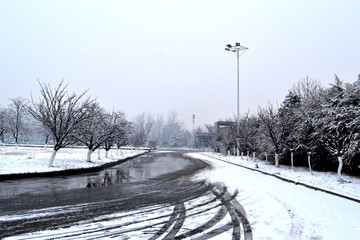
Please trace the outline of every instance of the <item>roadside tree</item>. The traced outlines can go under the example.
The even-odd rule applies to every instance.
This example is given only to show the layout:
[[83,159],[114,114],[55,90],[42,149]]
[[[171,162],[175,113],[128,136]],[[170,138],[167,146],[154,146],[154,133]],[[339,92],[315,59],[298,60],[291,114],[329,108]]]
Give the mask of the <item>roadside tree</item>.
[[82,122],[76,130],[74,136],[77,141],[83,144],[88,147],[87,160],[89,162],[91,162],[91,154],[103,144],[104,144],[107,139],[111,137],[112,132],[107,130],[103,127],[106,116],[105,111],[99,106],[97,102],[92,102],[94,103],[89,104],[89,108],[87,109],[87,113],[88,117]]
[[135,146],[145,146],[149,138],[150,133],[155,121],[153,117],[150,113],[141,113],[134,118],[133,125],[133,142]]
[[336,157],[339,163],[337,172],[339,181],[341,181],[341,174],[344,163],[344,155],[347,155],[357,133],[357,126],[354,122],[354,120],[359,118],[358,108],[358,104],[352,104],[348,97],[349,95],[349,91],[352,87],[349,85],[344,85],[338,76],[335,75],[335,82],[330,88],[326,90],[322,100],[322,103],[318,118],[316,119],[315,126],[317,131],[313,134],[328,151],[332,156]]
[[299,133],[300,131],[299,126],[301,113],[299,111],[301,105],[301,101],[299,96],[290,91],[289,91],[284,100],[278,112],[279,120],[284,130],[284,143],[286,147],[284,150],[284,152],[290,153],[290,160],[292,169],[294,169],[294,152],[302,145],[299,141]]
[[271,149],[275,154],[275,164],[278,168],[279,164],[279,154],[283,152],[285,145],[285,131],[284,127],[279,119],[278,112],[270,102],[267,107],[263,108],[259,107],[258,114],[259,119],[262,132],[264,134],[266,141],[268,141],[272,149]]
[[107,135],[107,137],[102,145],[106,152],[105,155],[106,159],[108,157],[108,153],[112,146],[116,145],[115,144],[125,140],[126,137],[129,123],[126,120],[124,114],[120,112],[113,112],[112,114],[108,113],[104,114],[104,119],[101,124],[101,128],[104,135]]
[[6,120],[6,110],[5,108],[1,108],[0,111],[0,132],[1,142],[4,143],[4,135],[6,131],[7,127]]
[[7,109],[7,113],[6,113],[8,125],[14,139],[14,143],[18,145],[20,133],[25,134],[26,122],[26,117],[27,113],[26,108],[27,104],[26,100],[20,97],[16,98],[14,98],[10,99],[11,102]]
[[67,90],[67,85],[63,85],[63,80],[54,90],[47,84],[42,84],[39,82],[41,89],[41,96],[38,102],[32,101],[32,105],[27,108],[29,112],[36,120],[40,121],[43,125],[51,134],[54,140],[54,149],[49,162],[49,166],[51,167],[55,158],[56,154],[58,150],[76,142],[74,135],[78,129],[89,116],[88,110],[93,102],[90,97],[84,98],[86,91],[79,95],[73,93],[69,94]]

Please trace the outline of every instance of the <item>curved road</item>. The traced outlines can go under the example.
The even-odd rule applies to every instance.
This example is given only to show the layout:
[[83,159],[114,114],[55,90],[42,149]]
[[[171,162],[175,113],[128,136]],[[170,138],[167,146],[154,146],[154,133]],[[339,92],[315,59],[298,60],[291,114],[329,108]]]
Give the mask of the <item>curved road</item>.
[[0,229],[7,229],[0,232],[0,238],[19,239],[46,239],[50,238],[73,239],[95,239],[116,237],[120,239],[181,239],[185,238],[200,239],[208,239],[217,236],[222,233],[232,231],[232,239],[252,239],[251,228],[244,209],[236,199],[238,192],[229,193],[223,184],[211,184],[204,181],[190,181],[194,174],[209,167],[205,162],[184,157],[181,153],[150,153],[143,156],[98,173],[92,173],[73,176],[46,178],[38,178],[0,182]]

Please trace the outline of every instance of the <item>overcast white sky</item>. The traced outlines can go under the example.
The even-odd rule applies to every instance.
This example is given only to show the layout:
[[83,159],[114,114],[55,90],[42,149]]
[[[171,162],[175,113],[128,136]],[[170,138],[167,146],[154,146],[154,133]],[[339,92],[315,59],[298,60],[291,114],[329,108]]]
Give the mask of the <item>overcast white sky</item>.
[[360,72],[360,1],[354,0],[233,0],[212,1],[208,0],[161,0],[75,1],[0,0],[0,106],[7,106],[9,98],[18,97],[30,98],[30,93],[37,97],[39,90],[37,79],[55,86],[63,79],[69,83],[69,89],[78,92],[88,89],[91,96],[96,97],[104,108],[124,111],[129,119],[142,112],[150,112],[154,114],[176,111],[190,129],[192,114],[196,114],[196,126],[235,116],[236,112],[236,56],[224,50],[225,44],[239,42],[250,49],[240,57],[240,77],[241,85],[240,108],[241,114],[249,110],[256,112],[258,106],[265,106],[268,101],[281,103],[292,85],[307,76],[317,79],[325,86],[333,81],[335,72],[344,82],[354,82]]

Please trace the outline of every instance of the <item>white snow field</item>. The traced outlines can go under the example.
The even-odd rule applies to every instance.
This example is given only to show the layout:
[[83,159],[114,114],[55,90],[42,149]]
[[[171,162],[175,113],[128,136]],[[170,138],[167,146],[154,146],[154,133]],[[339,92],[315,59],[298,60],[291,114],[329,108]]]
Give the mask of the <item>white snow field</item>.
[[4,146],[0,146],[0,175],[14,174],[31,173],[51,172],[72,169],[89,168],[98,166],[141,154],[145,152],[145,150],[135,150],[131,148],[115,149],[110,150],[106,159],[105,154],[105,150],[101,149],[100,152],[100,159],[98,159],[98,150],[92,153],[91,163],[86,161],[87,153],[88,150],[84,148],[62,148],[57,153],[52,167],[48,166],[53,149],[49,147],[45,149],[42,147],[26,147]]
[[[229,189],[231,193],[237,189],[239,192],[237,199],[247,212],[247,217],[252,227],[253,235],[253,239],[328,239],[332,240],[343,239],[351,239],[355,240],[360,239],[360,203],[346,199],[283,181],[274,177],[219,161],[211,157],[196,153],[191,153],[190,156],[204,160],[212,164],[214,168],[199,174],[195,179],[206,179],[211,182],[223,182]],[[315,183],[314,177],[320,178],[318,187],[328,187],[333,185],[325,182],[330,180],[334,181],[334,185],[338,184],[335,176],[332,178],[326,175],[322,176],[317,173],[312,176],[309,172],[302,174],[299,178],[302,180]],[[351,187],[356,191],[355,195],[359,196],[359,179],[351,178],[353,182]],[[269,165],[262,165],[258,167],[263,170],[269,167],[273,171]],[[283,176],[292,169],[288,169],[280,172]],[[276,168],[278,173],[284,167]],[[243,162],[248,160],[243,160],[237,159],[238,162]],[[234,158],[230,161],[237,161]],[[341,187],[336,189],[341,191]]]
[[291,170],[291,166],[287,166],[281,165],[278,167],[269,164],[264,161],[256,159],[249,157],[249,159],[245,156],[241,157],[231,156],[225,156],[222,154],[217,153],[203,152],[202,154],[210,157],[214,157],[230,163],[238,164],[249,168],[254,169],[274,175],[297,182],[299,182],[333,192],[353,198],[360,200],[360,178],[346,175],[342,175],[342,182],[340,183],[337,178],[337,174],[333,172],[319,172],[312,170],[312,173],[310,173],[309,169],[304,167],[295,167]]

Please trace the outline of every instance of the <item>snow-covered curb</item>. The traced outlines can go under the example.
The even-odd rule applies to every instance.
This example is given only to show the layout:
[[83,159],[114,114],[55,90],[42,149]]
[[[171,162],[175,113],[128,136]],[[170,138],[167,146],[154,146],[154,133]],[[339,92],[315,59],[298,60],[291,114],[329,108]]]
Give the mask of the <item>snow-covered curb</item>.
[[297,167],[293,170],[288,166],[283,166],[277,167],[267,164],[263,161],[249,159],[248,161],[246,157],[233,157],[235,156],[226,157],[222,155],[213,153],[203,152],[202,155],[214,158],[249,169],[273,176],[282,180],[297,184],[343,197],[360,203],[360,178],[344,175],[343,178],[343,182],[338,182],[336,173],[326,172],[317,172],[315,171],[311,174],[307,168],[301,167]]
[[93,153],[91,162],[86,162],[87,149],[75,148],[69,148],[59,149],[52,167],[48,167],[49,160],[53,150],[49,149],[29,147],[0,147],[0,179],[14,178],[19,177],[28,177],[34,175],[44,175],[70,173],[74,173],[84,171],[95,170],[113,165],[130,158],[146,153],[148,150],[119,150],[115,149],[110,151],[108,159],[105,156],[105,150],[100,150],[100,159],[98,159],[98,153],[97,151]]

